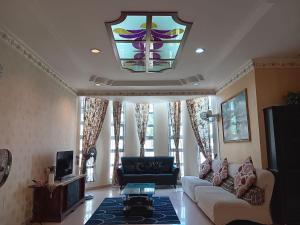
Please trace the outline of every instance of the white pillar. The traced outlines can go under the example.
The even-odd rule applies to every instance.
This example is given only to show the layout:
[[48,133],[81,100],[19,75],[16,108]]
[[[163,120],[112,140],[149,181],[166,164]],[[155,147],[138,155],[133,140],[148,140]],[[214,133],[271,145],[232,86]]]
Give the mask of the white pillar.
[[139,141],[137,131],[135,115],[135,104],[133,103],[126,102],[125,110],[125,146],[124,155],[127,156],[139,156]]
[[154,106],[154,152],[155,156],[168,156],[169,154],[169,141],[168,112],[168,102],[164,102],[166,103],[155,103]]
[[183,126],[183,144],[184,164],[184,174],[187,176],[191,175],[196,176],[200,175],[199,174],[198,153],[198,146],[192,128],[185,101],[182,101],[182,105],[183,121],[182,120]]

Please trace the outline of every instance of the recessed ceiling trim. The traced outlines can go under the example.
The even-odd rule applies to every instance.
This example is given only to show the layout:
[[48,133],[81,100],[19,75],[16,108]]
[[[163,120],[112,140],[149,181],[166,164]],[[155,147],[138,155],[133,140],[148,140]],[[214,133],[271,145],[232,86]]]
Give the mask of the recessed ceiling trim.
[[24,57],[30,62],[37,67],[47,74],[50,77],[58,83],[67,90],[74,95],[77,95],[75,90],[70,86],[62,79],[62,75],[61,75],[57,72],[44,60],[35,52],[18,38],[13,33],[2,27],[0,27],[0,39],[4,42],[9,46],[15,50]]
[[215,90],[211,89],[202,89],[198,90],[183,90],[179,91],[175,90],[156,90],[138,91],[140,90],[132,91],[128,91],[124,90],[118,91],[78,91],[78,95],[81,96],[182,96],[203,95],[214,95],[216,94]]
[[106,28],[110,38],[116,58],[122,69],[128,70],[132,72],[140,73],[144,72],[151,73],[161,72],[168,69],[174,69],[176,62],[191,28],[192,24],[191,22],[185,22],[178,17],[177,12],[126,12],[122,11],[119,19],[109,22],[105,22]]
[[204,80],[204,78],[201,74],[197,74],[197,75],[185,78],[186,79],[170,80],[112,80],[104,77],[100,77],[95,75],[92,75],[89,80],[91,82],[98,86],[180,86],[192,84],[198,84]]

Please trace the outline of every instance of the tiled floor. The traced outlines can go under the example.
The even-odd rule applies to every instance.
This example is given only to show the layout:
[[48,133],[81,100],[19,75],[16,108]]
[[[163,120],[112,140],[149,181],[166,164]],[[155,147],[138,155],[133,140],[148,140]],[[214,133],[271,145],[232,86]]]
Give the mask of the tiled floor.
[[[172,203],[180,220],[182,225],[213,225],[203,212],[198,208],[196,204],[189,199],[183,192],[181,188],[175,189],[157,189],[155,195],[158,196],[169,196]],[[94,195],[94,199],[87,201],[76,209],[75,211],[68,215],[62,223],[43,223],[43,225],[56,225],[60,224],[65,225],[82,225],[90,218],[93,213],[98,207],[105,197],[117,197],[120,193],[119,188],[110,187],[106,188],[96,190],[90,191],[86,193]]]

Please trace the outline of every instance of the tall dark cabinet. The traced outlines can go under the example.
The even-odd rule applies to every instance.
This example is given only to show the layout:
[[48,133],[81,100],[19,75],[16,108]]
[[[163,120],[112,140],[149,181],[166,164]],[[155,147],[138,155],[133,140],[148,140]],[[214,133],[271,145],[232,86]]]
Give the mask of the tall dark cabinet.
[[275,176],[275,185],[272,199],[271,208],[273,219],[276,224],[299,225],[300,223],[300,105],[288,105],[284,106],[276,106],[264,109],[265,124],[267,144],[268,160],[268,167],[270,171],[272,171]]

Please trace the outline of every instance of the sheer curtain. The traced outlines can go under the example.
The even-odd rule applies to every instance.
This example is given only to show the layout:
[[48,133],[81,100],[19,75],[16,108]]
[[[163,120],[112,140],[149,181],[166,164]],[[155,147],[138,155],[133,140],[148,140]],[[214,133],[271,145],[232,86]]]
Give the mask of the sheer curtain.
[[[170,102],[169,105],[169,110],[171,123],[172,133],[173,134],[172,137],[174,141],[175,147],[175,159],[176,165],[179,169],[180,167],[179,146],[180,135],[181,121],[181,102],[179,101],[175,101],[177,102]],[[180,178],[180,175],[179,176]]]
[[149,108],[149,104],[145,104],[138,103],[135,107],[135,114],[137,126],[137,130],[139,139],[140,147],[140,157],[144,157],[145,156],[145,152],[144,148],[146,133],[148,122]]
[[186,103],[192,128],[200,151],[204,156],[206,158],[210,155],[210,151],[208,151],[209,149],[206,143],[208,143],[203,134],[200,130],[201,126],[205,126],[208,122],[203,121],[200,116],[201,113],[207,111],[208,109],[204,106],[208,104],[203,104],[203,101],[206,101],[205,97],[202,98],[199,98],[186,100]]
[[118,184],[117,175],[117,169],[119,165],[119,147],[120,131],[121,119],[122,107],[122,103],[118,101],[114,101],[113,104],[113,122],[114,128],[115,146],[115,153],[113,170],[113,174],[112,181],[114,185]]
[[82,150],[83,151],[82,168],[82,172],[85,173],[86,171],[86,163],[85,156],[89,148],[96,145],[96,142],[98,138],[101,131],[104,120],[106,114],[107,108],[109,101],[98,97],[86,97],[85,102],[85,107],[84,122]]

